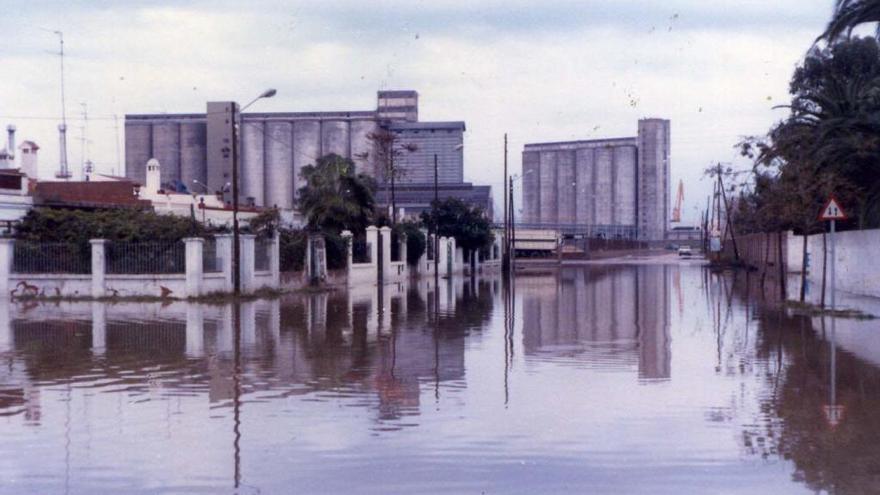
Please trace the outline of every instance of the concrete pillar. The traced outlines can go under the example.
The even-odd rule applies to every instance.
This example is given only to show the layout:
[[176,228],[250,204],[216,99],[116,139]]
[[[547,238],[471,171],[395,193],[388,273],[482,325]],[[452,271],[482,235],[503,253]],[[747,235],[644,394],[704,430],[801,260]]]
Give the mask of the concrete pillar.
[[2,290],[3,297],[9,294],[9,278],[12,271],[14,239],[2,238],[4,239],[0,239],[0,290]]
[[271,286],[274,289],[278,289],[281,287],[280,280],[280,234],[276,232],[271,239],[270,268],[272,277]]
[[203,276],[203,256],[204,238],[184,238],[185,248],[185,265],[186,281],[185,288],[187,297],[197,297],[201,295]]
[[353,249],[352,245],[353,235],[350,231],[346,230],[341,231],[341,236],[346,244],[346,276],[347,284],[351,284],[352,280],[351,271],[352,271],[353,255]]
[[99,302],[91,302],[92,322],[91,338],[92,342],[91,346],[93,355],[104,355],[106,348],[106,333],[107,329],[106,318],[106,312],[107,304]]
[[8,298],[4,297],[0,297],[0,353],[8,351],[11,351],[14,345],[14,340],[12,331],[12,327],[10,319],[10,302]]
[[255,235],[251,234],[240,234],[240,271],[241,289],[243,293],[249,293],[254,291],[255,287]]
[[400,247],[400,255],[401,261],[405,263],[405,266],[408,266],[407,261],[407,238],[405,234],[403,234],[399,237]]
[[391,260],[391,228],[386,226],[379,228],[383,250],[382,251],[382,260],[381,267],[382,271],[381,278],[383,284],[388,283],[391,272],[390,268]]
[[103,297],[105,294],[105,279],[106,261],[105,252],[106,240],[102,239],[94,239],[90,240],[91,248],[91,269],[92,273],[91,286],[92,297]]
[[221,272],[224,277],[223,292],[233,292],[233,272],[232,268],[233,254],[233,234],[215,234],[216,248],[216,252]]
[[201,357],[204,353],[204,307],[199,304],[188,304],[186,308],[186,331],[185,352],[187,357]]

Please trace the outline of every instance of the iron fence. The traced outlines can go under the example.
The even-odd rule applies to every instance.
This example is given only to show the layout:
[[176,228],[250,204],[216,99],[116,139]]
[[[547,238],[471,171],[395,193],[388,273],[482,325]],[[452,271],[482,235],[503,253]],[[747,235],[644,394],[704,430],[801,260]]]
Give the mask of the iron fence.
[[117,242],[106,244],[106,273],[111,274],[170,274],[185,273],[185,244],[181,241],[168,243],[156,242],[127,243]]
[[222,271],[222,260],[218,255],[216,238],[212,237],[207,237],[203,245],[203,273],[217,273]]
[[426,250],[427,260],[433,261],[435,252],[434,244],[434,236],[429,234],[426,238]]
[[398,233],[392,230],[390,238],[391,250],[391,262],[397,262],[401,261],[401,251],[400,247],[401,241],[400,237]]
[[364,239],[353,238],[352,241],[352,263],[372,263],[371,254],[371,244]]
[[255,271],[265,271],[270,270],[271,251],[272,245],[272,239],[256,238],[254,247],[255,251],[254,266]]
[[85,246],[67,243],[58,243],[15,241],[13,247],[13,254],[12,273],[40,274],[49,273],[91,274],[91,245]]

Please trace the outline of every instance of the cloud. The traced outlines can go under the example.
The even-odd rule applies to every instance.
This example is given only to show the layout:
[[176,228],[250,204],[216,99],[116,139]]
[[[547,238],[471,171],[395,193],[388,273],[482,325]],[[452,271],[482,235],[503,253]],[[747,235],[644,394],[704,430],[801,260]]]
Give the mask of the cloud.
[[[510,133],[510,168],[518,172],[520,147],[526,142],[633,135],[639,117],[658,116],[672,118],[673,180],[686,179],[689,203],[704,197],[699,175],[708,163],[735,159],[732,147],[740,135],[764,132],[781,114],[770,107],[784,100],[791,71],[825,23],[827,10],[788,0],[773,1],[707,2],[700,1],[642,2],[549,0],[538,5],[522,0],[477,2],[425,1],[250,3],[199,0],[191,2],[92,2],[26,5],[12,13],[3,64],[7,77],[0,79],[0,97],[5,101],[0,123],[17,123],[20,139],[35,139],[41,146],[41,161],[46,177],[54,169],[57,158],[58,77],[57,38],[40,27],[64,30],[66,39],[70,161],[77,171],[80,158],[79,102],[88,102],[90,154],[100,170],[118,172],[114,114],[165,112],[200,112],[208,100],[243,99],[275,86],[279,96],[259,103],[261,111],[364,110],[374,109],[376,89],[409,88],[420,91],[422,120],[466,120],[466,178],[500,189],[502,134]],[[49,118],[12,119],[8,116]]]

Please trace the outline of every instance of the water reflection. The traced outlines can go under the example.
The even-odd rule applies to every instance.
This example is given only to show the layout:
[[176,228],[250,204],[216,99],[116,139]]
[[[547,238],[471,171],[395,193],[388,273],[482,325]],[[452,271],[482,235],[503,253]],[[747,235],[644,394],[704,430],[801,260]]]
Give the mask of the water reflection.
[[497,279],[430,282],[309,295],[231,305],[147,304],[0,304],[0,493],[117,492],[239,492],[374,493],[500,492],[759,493],[771,490],[783,492],[873,493],[880,490],[880,422],[876,418],[880,388],[880,353],[873,322],[825,319],[782,308],[772,298],[779,292],[747,274],[714,274],[694,266],[591,266],[520,277],[507,288]]
[[669,379],[671,374],[669,266],[628,266],[618,265],[565,269],[555,274],[519,279],[517,283],[523,306],[523,345],[527,355],[567,359],[574,358],[586,365],[605,367],[637,365],[639,377],[643,379]]

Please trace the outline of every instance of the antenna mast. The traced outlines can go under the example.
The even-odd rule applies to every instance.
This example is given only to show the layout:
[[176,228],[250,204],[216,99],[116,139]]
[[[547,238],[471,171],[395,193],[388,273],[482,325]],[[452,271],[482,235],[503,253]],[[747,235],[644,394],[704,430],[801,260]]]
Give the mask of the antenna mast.
[[59,170],[56,174],[56,178],[67,179],[71,177],[68,166],[67,157],[66,134],[67,127],[66,122],[65,88],[64,81],[64,48],[63,33],[60,31],[52,31],[59,36],[60,50],[59,54],[60,58],[61,90],[61,99],[62,121],[58,128],[60,141],[59,148],[60,155],[59,160]]

